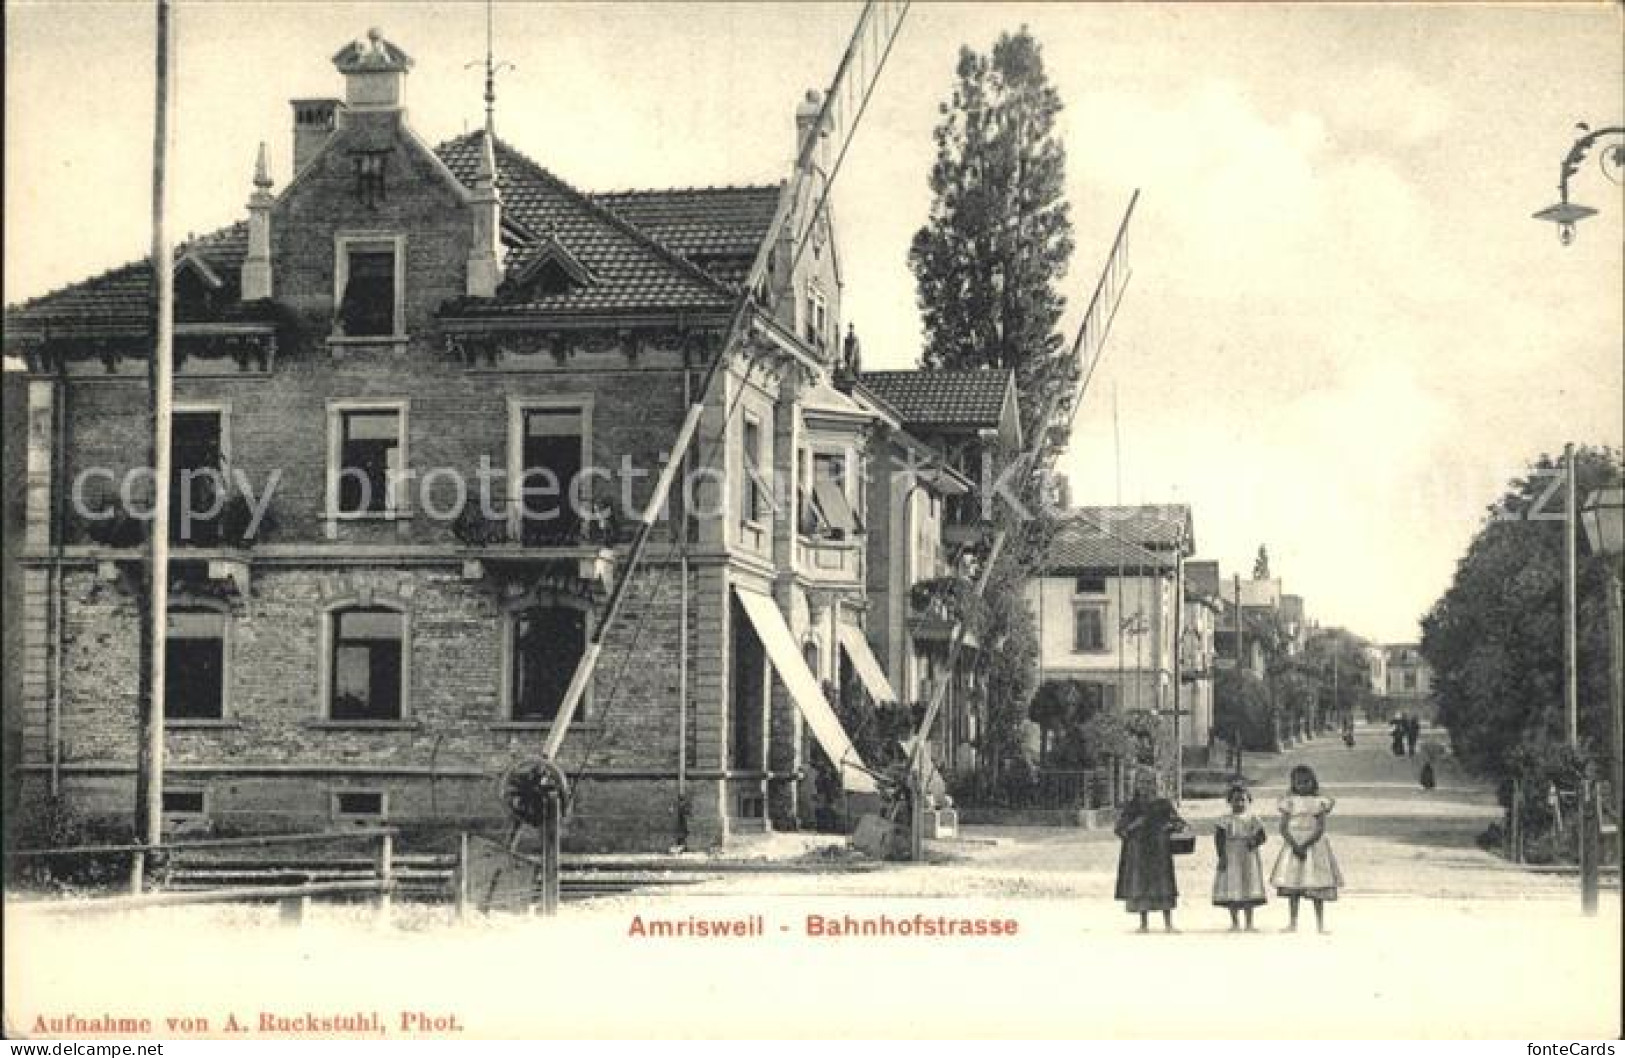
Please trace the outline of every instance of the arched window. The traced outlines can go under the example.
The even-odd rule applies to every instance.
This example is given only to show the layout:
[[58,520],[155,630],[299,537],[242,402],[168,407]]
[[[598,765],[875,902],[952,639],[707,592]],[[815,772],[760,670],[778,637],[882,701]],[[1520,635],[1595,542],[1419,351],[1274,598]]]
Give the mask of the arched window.
[[223,720],[225,716],[227,647],[226,636],[227,615],[223,612],[200,606],[175,606],[168,611],[165,647],[165,721]]
[[404,675],[405,615],[385,607],[347,607],[334,611],[331,618],[330,691],[330,719],[337,721],[394,721],[403,719],[405,710]]
[[[513,612],[510,617],[510,656],[508,718],[516,722],[541,723],[554,721],[587,643],[587,612],[582,608],[556,603],[540,603]],[[583,703],[575,719],[585,719],[586,711]]]

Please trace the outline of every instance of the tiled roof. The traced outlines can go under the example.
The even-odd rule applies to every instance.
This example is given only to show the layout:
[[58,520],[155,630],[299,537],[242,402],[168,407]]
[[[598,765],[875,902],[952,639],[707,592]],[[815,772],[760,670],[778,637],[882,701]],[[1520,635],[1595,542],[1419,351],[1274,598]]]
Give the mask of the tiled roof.
[[1182,533],[1188,530],[1191,517],[1190,507],[1182,504],[1159,505],[1117,505],[1076,507],[1062,516],[1066,521],[1098,527],[1117,537],[1151,548],[1173,548],[1179,543]]
[[861,377],[862,384],[899,412],[906,423],[930,425],[955,425],[995,428],[999,426],[1013,375],[1010,371],[975,369],[949,370],[916,370],[864,372]]
[[1173,569],[1173,555],[1149,550],[1110,527],[1073,519],[1062,522],[1057,528],[1044,558],[1045,572],[1062,574],[1077,571],[1108,571],[1118,569]]
[[[539,294],[507,282],[493,300],[459,298],[445,306],[444,315],[463,316],[594,313],[640,310],[718,311],[732,307],[734,295],[713,277],[623,217],[574,188],[499,139],[495,143],[498,188],[505,218],[530,234],[533,240],[508,254],[508,272],[515,273],[527,263],[531,248],[554,238],[593,275],[594,283],[551,294]],[[481,130],[437,146],[436,152],[461,183],[472,186],[480,149]]]
[[1201,560],[1199,561],[1187,561],[1184,566],[1187,591],[1192,594],[1216,597],[1221,595],[1219,563],[1215,560]]
[[[504,218],[527,237],[508,254],[508,275],[515,275],[552,237],[591,274],[593,282],[556,295],[532,295],[510,283],[492,300],[457,299],[445,308],[452,315],[592,314],[637,311],[727,311],[737,295],[725,284],[742,278],[773,216],[779,189],[762,187],[626,192],[594,198],[573,188],[499,139],[495,144],[498,189],[502,197]],[[143,330],[150,327],[153,314],[151,273],[147,261],[137,261],[6,310],[7,327],[61,324]],[[236,296],[247,237],[246,221],[177,247],[177,258],[189,250],[203,259],[224,284],[209,320],[234,320],[266,315],[265,306],[242,306]],[[435,151],[460,182],[472,186],[481,131],[442,144]]]
[[780,194],[778,185],[691,188],[666,190],[633,190],[590,195],[595,200],[727,284],[741,284],[774,218]]
[[[6,309],[5,320],[7,328],[72,325],[121,329],[145,330],[151,328],[155,312],[151,263],[144,258]],[[242,222],[184,243],[175,249],[176,260],[190,253],[205,263],[223,283],[217,302],[219,308],[207,316],[213,320],[239,320],[266,316],[262,306],[243,306],[238,299],[238,279],[247,244],[247,224]],[[202,317],[188,311],[188,306],[178,302],[176,317],[181,323]]]

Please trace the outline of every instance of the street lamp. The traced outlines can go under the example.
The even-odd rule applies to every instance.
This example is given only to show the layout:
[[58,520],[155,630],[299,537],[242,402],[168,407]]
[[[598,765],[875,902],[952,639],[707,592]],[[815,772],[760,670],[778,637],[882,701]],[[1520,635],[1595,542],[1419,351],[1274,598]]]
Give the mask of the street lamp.
[[1559,186],[1560,198],[1558,203],[1532,214],[1532,218],[1557,224],[1560,242],[1566,246],[1573,242],[1575,223],[1598,213],[1595,209],[1569,201],[1569,179],[1576,173],[1591,149],[1599,140],[1611,136],[1621,136],[1623,142],[1609,145],[1600,156],[1601,166],[1605,175],[1614,182],[1620,182],[1619,174],[1625,166],[1625,127],[1612,127],[1595,130],[1581,122],[1578,127],[1584,134],[1574,142],[1561,164]]
[[1622,795],[1625,791],[1621,758],[1625,752],[1625,663],[1622,659],[1621,635],[1625,630],[1625,605],[1622,601],[1621,555],[1625,555],[1625,488],[1609,487],[1596,490],[1590,494],[1581,510],[1581,517],[1591,551],[1607,558],[1610,670],[1610,697],[1612,728],[1612,799],[1616,829],[1619,822]]

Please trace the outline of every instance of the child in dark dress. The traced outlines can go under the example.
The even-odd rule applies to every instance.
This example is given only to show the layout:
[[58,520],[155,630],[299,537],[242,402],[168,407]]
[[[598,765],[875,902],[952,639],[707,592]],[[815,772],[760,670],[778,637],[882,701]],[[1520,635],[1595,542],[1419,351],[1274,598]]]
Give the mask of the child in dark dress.
[[1169,838],[1174,831],[1183,829],[1185,825],[1170,801],[1159,796],[1156,773],[1146,770],[1137,775],[1133,796],[1122,808],[1114,831],[1122,841],[1114,897],[1125,902],[1126,910],[1140,916],[1139,932],[1148,932],[1148,912],[1161,911],[1166,932],[1173,932],[1172,911],[1177,905],[1178,893]]

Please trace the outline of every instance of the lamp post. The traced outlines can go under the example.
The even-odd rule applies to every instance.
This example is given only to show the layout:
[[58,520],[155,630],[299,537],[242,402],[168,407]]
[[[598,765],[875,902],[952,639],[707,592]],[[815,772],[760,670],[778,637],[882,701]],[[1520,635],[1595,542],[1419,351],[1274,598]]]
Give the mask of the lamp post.
[[[1625,660],[1622,656],[1621,636],[1625,631],[1625,606],[1622,602],[1622,582],[1621,559],[1625,554],[1625,487],[1608,487],[1592,492],[1581,509],[1581,518],[1592,554],[1604,556],[1607,566],[1608,619],[1609,623],[1612,789],[1611,801],[1617,828],[1625,784],[1622,780],[1622,757],[1625,753],[1625,703]],[[1625,878],[1625,863],[1622,863],[1622,878]]]
[[1597,213],[1596,209],[1569,201],[1569,180],[1578,170],[1593,146],[1606,137],[1621,137],[1621,142],[1608,145],[1601,155],[1600,160],[1605,176],[1617,183],[1621,181],[1618,175],[1625,166],[1625,127],[1611,127],[1594,130],[1582,122],[1577,126],[1583,133],[1573,144],[1561,164],[1559,186],[1560,197],[1558,203],[1532,214],[1532,218],[1557,224],[1560,242],[1565,246],[1573,243],[1575,223]]

